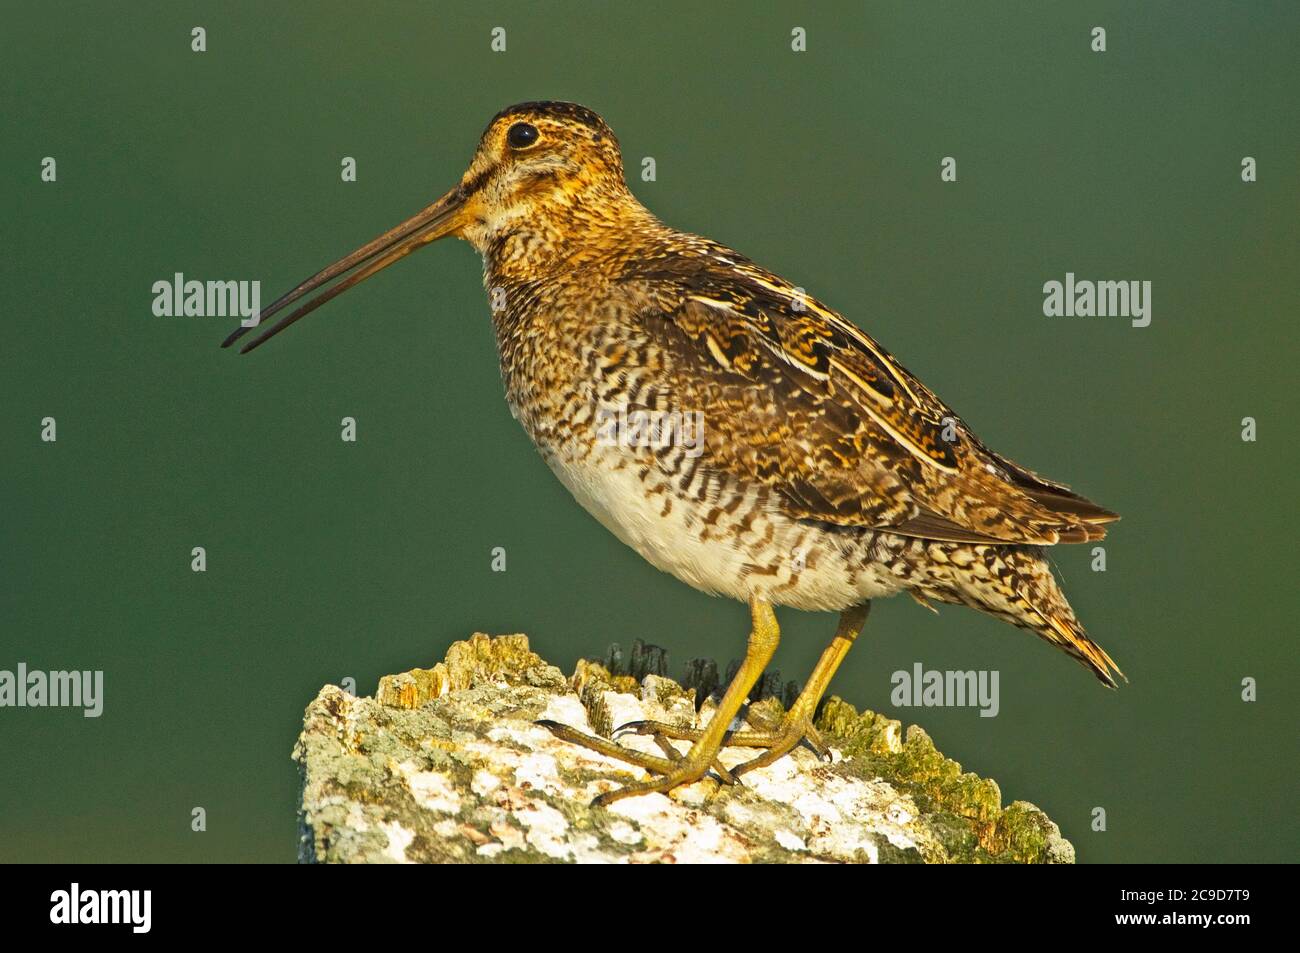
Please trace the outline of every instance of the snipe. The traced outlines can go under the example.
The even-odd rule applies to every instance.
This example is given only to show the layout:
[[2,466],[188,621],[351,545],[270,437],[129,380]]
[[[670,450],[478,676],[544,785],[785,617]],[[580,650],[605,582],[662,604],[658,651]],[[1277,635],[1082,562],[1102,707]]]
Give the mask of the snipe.
[[[699,590],[748,602],[753,620],[745,658],[707,727],[689,731],[653,722],[623,727],[663,739],[664,757],[649,756],[550,722],[546,726],[563,737],[641,766],[658,777],[604,794],[600,802],[689,783],[714,770],[723,781],[780,757],[802,741],[821,748],[811,719],[822,694],[865,622],[870,599],[906,591],[918,600],[964,604],[1032,631],[1079,661],[1109,686],[1120,670],[1085,633],[1052,575],[1042,547],[1101,539],[1114,514],[988,449],[957,416],[871,337],[825,305],[729,248],[661,224],[626,188],[618,142],[600,116],[577,104],[540,102],[514,105],[492,119],[460,184],[421,212],[310,278],[262,311],[266,319],[315,290],[321,292],[243,346],[249,352],[326,301],[422,246],[449,234],[467,240],[481,255],[508,402],[550,467],[584,507],[649,562]],[[839,627],[796,702],[781,723],[729,735],[728,728],[778,647],[777,605],[841,612]],[[767,750],[760,757],[728,772],[716,760],[723,743]],[[669,737],[694,742],[684,756],[666,744]],[[240,328],[225,341],[228,346],[251,329]]]

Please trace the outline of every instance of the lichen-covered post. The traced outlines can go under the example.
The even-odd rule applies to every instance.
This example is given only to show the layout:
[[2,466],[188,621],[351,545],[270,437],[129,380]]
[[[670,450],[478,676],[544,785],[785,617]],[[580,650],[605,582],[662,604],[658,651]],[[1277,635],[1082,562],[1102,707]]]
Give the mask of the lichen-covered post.
[[[831,698],[823,707],[817,725],[833,748],[828,762],[803,749],[745,776],[743,787],[707,780],[672,793],[629,798],[606,809],[589,806],[595,795],[643,777],[639,769],[559,740],[533,722],[543,717],[608,737],[618,725],[647,718],[686,726],[710,718],[713,705],[664,675],[667,659],[634,645],[635,674],[584,660],[570,678],[532,652],[524,635],[476,636],[452,646],[442,663],[383,678],[374,698],[361,698],[327,685],[308,707],[293,755],[302,773],[299,858],[306,862],[693,862],[1074,862],[1074,850],[1043,812],[1020,800],[1004,808],[997,784],[968,773],[938,752],[925,732]],[[723,753],[728,768],[756,753],[733,748]],[[632,736],[619,742],[659,753],[651,738]],[[761,705],[779,712],[781,701],[773,696]],[[707,675],[710,667],[695,661],[690,669]]]

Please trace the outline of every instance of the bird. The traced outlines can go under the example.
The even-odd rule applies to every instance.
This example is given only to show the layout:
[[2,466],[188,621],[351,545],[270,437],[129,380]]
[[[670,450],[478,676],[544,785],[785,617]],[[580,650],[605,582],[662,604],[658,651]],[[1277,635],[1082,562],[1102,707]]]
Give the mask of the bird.
[[[1109,688],[1124,674],[1104,649],[1087,635],[1054,577],[1046,552],[1055,545],[1099,541],[1119,515],[997,453],[871,335],[804,290],[721,243],[661,223],[628,189],[618,139],[599,114],[573,102],[537,101],[512,105],[492,117],[460,182],[423,210],[300,283],[227,337],[224,348],[259,330],[240,350],[248,354],[329,300],[424,246],[448,235],[465,240],[480,254],[506,401],[550,469],[585,509],[645,560],[697,590],[747,603],[751,620],[745,654],[709,721],[697,729],[641,720],[602,738],[550,720],[539,723],[563,739],[644,769],[644,778],[601,793],[596,804],[688,786],[711,774],[725,785],[803,745],[826,757],[813,717],[835,672],[863,629],[873,600],[906,592],[927,608],[936,602],[967,606],[1031,632],[1079,662]],[[740,730],[731,728],[780,643],[775,607],[839,613],[837,628],[794,703],[778,720],[751,715]],[[758,749],[757,758],[727,769],[717,757],[724,746]],[[654,736],[663,757],[619,743],[628,733]],[[265,328],[263,323],[315,291],[315,295]]]

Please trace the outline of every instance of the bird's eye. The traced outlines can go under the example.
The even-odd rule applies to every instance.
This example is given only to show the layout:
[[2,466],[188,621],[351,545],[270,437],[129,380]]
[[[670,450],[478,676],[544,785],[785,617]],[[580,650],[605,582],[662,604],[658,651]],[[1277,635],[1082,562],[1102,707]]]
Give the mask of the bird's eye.
[[510,146],[515,149],[524,149],[535,143],[539,137],[539,133],[536,127],[528,123],[521,122],[513,125],[508,129],[507,139]]

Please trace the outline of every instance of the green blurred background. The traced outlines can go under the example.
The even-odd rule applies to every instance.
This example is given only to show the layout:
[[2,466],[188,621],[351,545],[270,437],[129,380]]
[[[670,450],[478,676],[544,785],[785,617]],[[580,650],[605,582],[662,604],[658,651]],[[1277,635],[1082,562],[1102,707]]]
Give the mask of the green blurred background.
[[[162,278],[262,279],[264,302],[431,200],[457,180],[491,114],[520,99],[572,99],[596,108],[619,134],[637,195],[667,222],[736,246],[865,326],[1001,451],[1123,513],[1098,574],[1085,547],[1055,553],[1074,608],[1132,680],[1116,693],[1031,636],[961,608],[933,616],[904,598],[881,603],[831,689],[849,700],[926,726],[944,752],[1050,813],[1087,861],[1291,860],[1297,845],[1294,611],[1294,419],[1300,7],[1293,3],[893,4],[672,4],[3,4],[4,228],[0,442],[0,668],[105,669],[105,713],[0,708],[0,860],[292,861],[297,773],[289,758],[303,708],[322,684],[351,676],[367,695],[381,674],[430,664],[471,631],[524,632],[558,665],[639,637],[667,647],[675,675],[689,656],[736,657],[748,626],[744,606],[703,596],[649,567],[578,508],[543,465],[504,404],[478,261],[465,244],[443,243],[367,283],[248,358],[218,349],[231,320],[153,317],[151,285]],[[1002,712],[890,708],[889,674],[919,661],[931,669],[999,669]],[[1070,271],[1082,278],[1152,280],[1153,322],[1042,316],[1042,285]],[[801,679],[833,629],[834,617],[786,611],[779,669]],[[42,156],[58,159],[57,184],[39,181]],[[656,157],[658,181],[639,182],[640,157]],[[339,440],[341,417],[358,419],[358,443]],[[358,159],[358,182],[340,182],[341,157]],[[1259,419],[1258,443],[1239,439],[1243,416]],[[58,443],[39,441],[42,417],[57,418]],[[958,182],[940,182],[939,161],[957,157]],[[1244,155],[1258,158],[1259,182],[1240,181]],[[190,52],[191,27],[206,27],[208,52]],[[808,52],[790,52],[792,27],[807,29]],[[190,832],[192,807],[207,809],[208,832]],[[508,572],[489,571],[494,546],[507,548]],[[1095,25],[1108,29],[1108,52],[1089,50]],[[507,53],[489,51],[494,26],[507,28]],[[1259,679],[1259,701],[1239,699],[1245,676]],[[191,547],[202,545],[209,571],[190,572]],[[1107,831],[1089,829],[1095,806],[1107,810]]]

